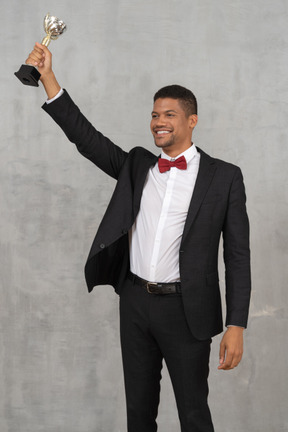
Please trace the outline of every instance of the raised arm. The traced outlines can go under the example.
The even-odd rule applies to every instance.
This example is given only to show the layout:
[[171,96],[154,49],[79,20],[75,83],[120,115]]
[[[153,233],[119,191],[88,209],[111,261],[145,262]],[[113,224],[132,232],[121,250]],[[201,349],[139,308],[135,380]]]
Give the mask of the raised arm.
[[[70,141],[76,144],[77,148],[82,155],[90,160],[106,173],[116,179],[118,178],[122,167],[126,159],[128,154],[109,140],[98,131],[94,127],[86,118],[72,100],[65,90],[64,93],[50,104],[44,104],[43,108],[55,121],[62,129]],[[61,88],[57,81],[52,68],[52,55],[48,48],[36,42],[33,50],[27,58],[26,63],[37,67],[41,75],[40,80],[42,83],[49,99],[53,99],[60,92]]]

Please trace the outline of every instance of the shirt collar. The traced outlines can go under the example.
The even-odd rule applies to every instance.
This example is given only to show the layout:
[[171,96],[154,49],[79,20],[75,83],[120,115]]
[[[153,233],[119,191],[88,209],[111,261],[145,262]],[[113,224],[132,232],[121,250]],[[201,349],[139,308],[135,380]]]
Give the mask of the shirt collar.
[[190,147],[186,150],[180,154],[175,158],[172,158],[166,154],[162,149],[161,154],[161,158],[163,158],[169,160],[175,159],[175,160],[182,156],[184,156],[186,160],[187,164],[191,161],[194,157],[198,153],[195,145],[192,143],[191,147]]

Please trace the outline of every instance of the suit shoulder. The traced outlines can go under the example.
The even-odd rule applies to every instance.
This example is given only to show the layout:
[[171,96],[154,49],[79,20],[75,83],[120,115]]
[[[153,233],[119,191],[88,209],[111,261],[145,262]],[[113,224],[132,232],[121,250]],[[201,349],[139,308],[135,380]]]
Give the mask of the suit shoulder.
[[216,158],[212,158],[216,161],[215,162],[219,168],[220,168],[231,171],[232,172],[239,171],[239,170],[241,171],[240,167],[230,162],[225,161],[221,159]]
[[197,149],[201,156],[210,162],[216,164],[217,168],[224,170],[227,172],[229,172],[233,173],[241,171],[240,167],[230,162],[225,161],[221,159],[213,157],[209,155],[202,150],[198,148]]
[[218,173],[219,174],[221,178],[230,179],[232,182],[237,179],[241,179],[241,181],[243,181],[243,177],[242,172],[239,166],[236,165],[218,158],[214,158]]
[[147,158],[155,159],[157,156],[150,151],[140,146],[136,146],[129,151],[129,156],[133,158],[140,158],[144,157]]

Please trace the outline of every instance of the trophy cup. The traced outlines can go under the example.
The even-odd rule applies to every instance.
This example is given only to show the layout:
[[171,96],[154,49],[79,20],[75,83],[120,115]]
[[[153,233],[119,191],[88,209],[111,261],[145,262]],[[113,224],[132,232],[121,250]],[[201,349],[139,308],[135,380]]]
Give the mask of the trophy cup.
[[[48,46],[51,40],[56,40],[66,29],[66,24],[55,16],[51,16],[49,13],[45,16],[43,26],[46,34],[41,43],[43,45]],[[34,86],[38,87],[39,86],[38,82],[41,75],[37,69],[37,68],[31,65],[25,64],[20,67],[19,72],[15,72],[16,77],[25,85]]]

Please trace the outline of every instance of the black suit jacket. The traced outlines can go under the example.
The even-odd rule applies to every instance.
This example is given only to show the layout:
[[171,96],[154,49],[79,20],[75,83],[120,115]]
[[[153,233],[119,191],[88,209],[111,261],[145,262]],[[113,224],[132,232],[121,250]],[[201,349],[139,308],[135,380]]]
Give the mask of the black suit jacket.
[[[199,170],[184,229],[179,254],[179,262],[183,301],[185,313],[192,334],[199,339],[206,339],[221,332],[223,328],[218,273],[218,251],[221,232],[223,235],[226,288],[226,326],[231,324],[246,327],[247,323],[251,285],[250,274],[249,226],[245,203],[246,199],[242,175],[238,167],[220,160],[212,158],[198,148],[201,155]],[[117,292],[121,294],[121,287],[129,269],[129,255],[128,232],[134,222],[139,210],[143,187],[149,168],[155,164],[158,158],[152,153],[141,147],[133,148],[128,154],[95,129],[83,115],[65,90],[63,95],[51,104],[44,104],[43,109],[50,114],[66,134],[69,140],[75,143],[80,153],[94,163],[105,172],[117,180],[115,190],[98,230],[91,248],[85,268],[85,274],[89,292],[94,286],[108,284],[113,286]]]

